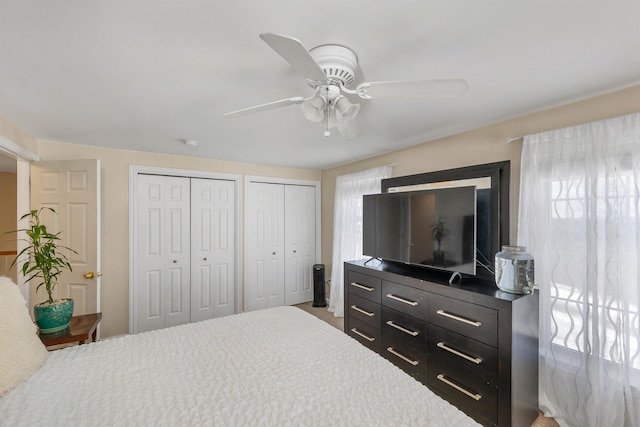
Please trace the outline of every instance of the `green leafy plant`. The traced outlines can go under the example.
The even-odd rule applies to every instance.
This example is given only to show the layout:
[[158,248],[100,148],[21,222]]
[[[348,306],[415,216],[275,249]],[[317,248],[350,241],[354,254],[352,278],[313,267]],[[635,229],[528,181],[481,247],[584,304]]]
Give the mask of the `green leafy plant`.
[[29,228],[16,230],[15,233],[26,232],[27,238],[20,239],[29,245],[21,250],[11,264],[11,269],[25,253],[29,256],[22,264],[20,268],[27,283],[35,279],[41,282],[37,284],[36,293],[44,284],[48,297],[48,303],[53,305],[54,301],[52,293],[57,283],[57,279],[65,270],[72,271],[71,265],[64,251],[77,252],[70,248],[59,245],[61,232],[53,234],[48,231],[45,225],[41,223],[41,215],[44,210],[48,210],[56,214],[54,209],[47,207],[43,207],[38,210],[32,210],[19,219],[29,218]]
[[441,247],[441,241],[450,234],[450,230],[446,226],[447,220],[445,216],[439,216],[436,222],[431,226],[433,234],[433,236],[437,243],[437,250],[440,251]]

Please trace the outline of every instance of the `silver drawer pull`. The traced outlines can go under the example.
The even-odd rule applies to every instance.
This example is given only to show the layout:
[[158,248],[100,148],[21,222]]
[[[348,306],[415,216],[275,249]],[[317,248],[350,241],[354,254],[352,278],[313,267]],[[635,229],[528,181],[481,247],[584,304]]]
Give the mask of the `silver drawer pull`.
[[459,391],[477,401],[478,401],[483,397],[479,394],[473,393],[465,389],[450,381],[442,374],[438,374],[437,379],[443,382],[453,388]]
[[386,294],[387,297],[406,304],[413,306],[417,306],[418,304],[418,302],[409,300],[396,296],[392,294]]
[[369,317],[373,317],[375,314],[376,313],[368,312],[360,308],[355,305],[351,305],[351,308],[359,312],[368,316]]
[[396,350],[392,347],[388,347],[387,350],[389,352],[407,362],[414,366],[416,366],[420,363],[416,360],[413,360],[395,351]]
[[372,287],[365,286],[356,282],[351,282],[350,284],[353,286],[364,290],[370,292],[374,291],[375,289],[376,288]]
[[477,358],[475,358],[466,354],[465,354],[447,346],[445,343],[441,341],[437,343],[437,347],[438,347],[458,356],[463,358],[476,364],[481,364],[483,359],[475,357]]
[[481,327],[482,323],[478,321],[472,321],[452,314],[448,313],[443,310],[439,309],[441,310],[437,310],[437,314],[453,319],[457,321],[477,327]]
[[410,335],[414,337],[419,335],[419,332],[410,330],[403,327],[399,325],[394,323],[394,322],[390,320],[386,322],[386,324],[401,331]]
[[351,331],[356,334],[365,339],[369,341],[370,342],[372,342],[376,339],[373,337],[371,337],[359,331],[355,328],[352,328]]

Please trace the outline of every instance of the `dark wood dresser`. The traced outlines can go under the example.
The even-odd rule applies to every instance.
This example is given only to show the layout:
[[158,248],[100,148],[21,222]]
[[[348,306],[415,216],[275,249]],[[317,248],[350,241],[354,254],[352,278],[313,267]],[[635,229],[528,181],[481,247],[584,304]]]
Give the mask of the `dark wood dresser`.
[[458,284],[449,285],[443,277],[422,268],[372,261],[367,264],[363,261],[345,262],[345,331],[364,345],[380,354],[482,424],[490,426],[530,426],[538,414],[538,294],[516,295],[501,291],[493,284],[465,278]]

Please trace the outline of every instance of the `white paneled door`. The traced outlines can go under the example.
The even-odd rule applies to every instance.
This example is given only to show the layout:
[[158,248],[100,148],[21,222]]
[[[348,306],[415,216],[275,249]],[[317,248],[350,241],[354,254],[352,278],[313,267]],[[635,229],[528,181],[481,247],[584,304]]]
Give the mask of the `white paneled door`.
[[132,332],[139,332],[224,316],[235,313],[236,277],[236,185],[234,180],[214,179],[180,176],[168,176],[142,173],[137,175],[135,209],[134,284],[134,319]]
[[245,310],[249,311],[284,305],[292,305],[313,300],[313,275],[312,268],[316,258],[316,187],[310,186],[249,181],[246,186],[245,233]]
[[247,255],[245,259],[245,310],[249,311],[284,305],[284,228],[285,224],[284,215],[284,186],[279,184],[252,182],[245,187],[247,202],[245,213],[245,250]]
[[315,211],[316,207],[315,200],[315,187],[295,185],[285,185],[285,270],[285,305],[299,304],[313,299],[313,274],[312,269],[315,262],[315,230],[316,222]]
[[235,263],[235,186],[233,181],[191,178],[191,322],[233,314],[235,310],[235,286],[236,280]]
[[138,332],[156,329],[190,322],[190,179],[182,177],[172,177],[140,174],[138,178],[137,225],[137,263],[136,267],[137,317]]
[[[56,216],[48,211],[43,212],[43,222],[49,230],[55,233],[60,232],[61,244],[75,250],[67,254],[74,271],[61,274],[55,292],[57,298],[74,298],[74,315],[96,312],[100,311],[100,167],[99,159],[86,160],[44,161],[31,163],[31,209],[38,209],[44,206],[52,208],[56,211]],[[44,288],[35,294],[35,286],[31,286],[30,300],[33,305],[46,299]]]

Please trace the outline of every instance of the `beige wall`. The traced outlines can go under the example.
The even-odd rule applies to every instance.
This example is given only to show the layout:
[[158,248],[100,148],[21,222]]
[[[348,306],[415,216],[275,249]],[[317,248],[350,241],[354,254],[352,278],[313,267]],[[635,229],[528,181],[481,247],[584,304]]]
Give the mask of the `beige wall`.
[[323,171],[322,179],[322,259],[325,264],[327,277],[331,274],[333,234],[333,214],[335,183],[336,176],[393,163],[393,177],[506,160],[511,160],[510,216],[511,220],[510,235],[513,244],[516,234],[520,167],[521,141],[507,143],[508,139],[608,118],[640,111],[640,85],[634,87],[548,110],[516,118],[472,131],[460,134]]
[[0,206],[0,275],[5,275],[16,281],[16,267],[9,269],[15,257],[15,253],[17,249],[16,234],[5,234],[16,229],[17,195],[17,177],[15,173],[0,172],[0,195],[1,199]]
[[5,234],[5,232],[16,230],[17,194],[17,175],[13,173],[0,172],[0,192],[1,198],[0,207],[0,252],[5,251],[16,251],[16,234]]
[[244,163],[222,161],[103,148],[49,141],[40,141],[38,151],[42,160],[88,159],[93,157],[101,160],[102,196],[102,254],[101,309],[103,316],[101,333],[102,337],[106,337],[128,333],[129,323],[129,251],[129,214],[128,193],[129,165],[135,165],[206,171],[244,175],[253,175],[295,179],[321,181],[321,171],[275,167]]

